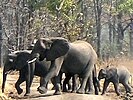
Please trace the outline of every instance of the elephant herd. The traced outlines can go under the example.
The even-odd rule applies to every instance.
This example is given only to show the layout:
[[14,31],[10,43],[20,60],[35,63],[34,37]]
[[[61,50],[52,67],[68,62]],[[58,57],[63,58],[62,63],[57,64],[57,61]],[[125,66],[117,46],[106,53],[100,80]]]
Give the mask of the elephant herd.
[[[95,51],[91,45],[87,42],[79,40],[71,43],[67,40],[63,38],[59,37],[52,37],[50,38],[42,38],[38,39],[34,46],[32,50],[25,50],[19,51],[9,54],[8,55],[4,64],[3,75],[2,92],[4,92],[5,85],[6,79],[7,74],[15,70],[19,71],[19,77],[16,83],[15,82],[15,87],[19,95],[20,94],[24,91],[20,88],[20,84],[26,81],[26,91],[25,96],[29,95],[30,93],[30,89],[34,76],[35,75],[40,77],[40,86],[36,89],[41,93],[46,93],[47,91],[47,86],[49,81],[51,81],[53,85],[55,90],[54,94],[57,95],[67,91],[71,88],[72,92],[76,92],[81,94],[88,93],[93,93],[93,89],[94,90],[96,95],[98,95],[100,90],[100,85],[99,80],[105,78],[105,82],[104,82],[102,94],[104,94],[109,84],[109,82],[113,82],[115,90],[118,96],[119,94],[120,96],[119,87],[119,83],[121,83],[124,85],[126,92],[132,93],[132,88],[128,83],[129,77],[130,79],[130,74],[128,70],[124,69],[123,70],[116,68],[108,67],[100,70],[97,78],[96,65],[97,59],[97,55]],[[65,78],[62,83],[62,77],[63,73],[65,74]],[[69,84],[72,77],[72,86]]]

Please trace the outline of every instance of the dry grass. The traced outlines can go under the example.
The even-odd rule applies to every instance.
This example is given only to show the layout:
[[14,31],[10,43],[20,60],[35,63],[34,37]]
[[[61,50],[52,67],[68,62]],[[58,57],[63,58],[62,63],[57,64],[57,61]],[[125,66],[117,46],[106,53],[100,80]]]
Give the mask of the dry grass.
[[113,65],[117,67],[118,66],[122,66],[120,65],[127,67],[128,70],[132,73],[133,73],[133,60],[130,59],[125,57],[126,58],[122,58],[121,56],[121,58],[109,59],[109,61],[103,62],[104,61],[99,61],[97,65],[98,65],[98,70],[107,66],[108,65]]

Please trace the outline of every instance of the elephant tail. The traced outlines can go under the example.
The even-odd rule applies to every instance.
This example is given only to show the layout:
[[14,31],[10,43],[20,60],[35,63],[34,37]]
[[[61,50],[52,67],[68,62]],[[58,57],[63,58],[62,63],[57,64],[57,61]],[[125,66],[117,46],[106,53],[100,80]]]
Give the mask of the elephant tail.
[[100,84],[100,83],[97,76],[96,68],[96,64],[94,64],[93,75],[93,82],[95,90],[95,94],[98,94],[98,89],[101,93]]
[[129,82],[133,88],[132,84],[133,86],[133,74],[130,74],[130,82]]

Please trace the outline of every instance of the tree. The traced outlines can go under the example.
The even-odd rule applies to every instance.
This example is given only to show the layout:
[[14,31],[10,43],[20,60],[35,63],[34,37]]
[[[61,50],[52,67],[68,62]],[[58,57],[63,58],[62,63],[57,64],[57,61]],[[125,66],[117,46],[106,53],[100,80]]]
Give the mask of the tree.
[[101,42],[100,44],[101,40],[101,20],[102,6],[102,0],[93,0],[94,4],[94,8],[95,16],[96,25],[97,39],[97,52],[99,58],[101,55]]
[[129,35],[130,33],[129,37],[130,35],[130,54],[132,58],[133,54],[133,0],[124,0],[123,3],[122,2],[119,6],[119,10],[124,12],[128,14],[130,19],[129,18],[130,21],[127,26],[126,28],[125,26],[125,30],[128,26],[130,26],[130,30]]

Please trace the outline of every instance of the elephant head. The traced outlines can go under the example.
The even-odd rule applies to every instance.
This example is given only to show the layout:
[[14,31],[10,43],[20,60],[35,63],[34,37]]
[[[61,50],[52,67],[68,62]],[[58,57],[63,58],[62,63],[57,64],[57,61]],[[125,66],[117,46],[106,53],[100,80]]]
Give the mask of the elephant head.
[[[46,93],[47,91],[46,85],[49,80],[53,77],[58,75],[62,64],[63,62],[64,57],[67,53],[69,50],[69,44],[67,40],[63,38],[55,37],[57,38],[42,38],[37,41],[34,46],[32,51],[31,56],[32,60],[31,58],[28,62],[29,64],[27,65],[30,65],[29,68],[34,68],[33,69],[33,70],[31,69],[31,74],[29,74],[30,83],[33,80],[34,70],[35,67],[33,66],[35,65],[34,63],[38,58],[41,61],[45,59],[48,61],[51,61],[50,69],[48,73],[45,77],[45,84],[43,88],[41,87],[37,90],[41,93]],[[58,64],[56,63],[54,62],[58,62]],[[31,66],[32,64],[32,67]],[[57,66],[59,67],[56,67]]]
[[104,78],[108,80],[109,79],[115,76],[116,74],[117,76],[117,69],[116,68],[112,68],[110,69],[108,65],[106,68],[100,70],[99,73],[98,78],[99,80]]
[[5,85],[7,74],[15,70],[15,67],[13,66],[13,62],[16,57],[16,53],[15,55],[16,52],[10,54],[8,54],[6,58],[4,63],[3,76],[2,90],[3,93],[4,91]]
[[101,69],[99,72],[98,77],[99,80],[105,78],[107,73],[105,69]]
[[[69,44],[67,40],[63,38],[57,37],[55,38],[42,38],[37,41],[32,51],[31,56],[32,54],[32,59],[36,58],[40,60],[41,61],[46,58],[47,61],[52,61],[61,56],[63,56],[68,52],[69,48]],[[31,62],[33,61],[35,60],[31,60]]]
[[31,51],[27,50],[22,50],[24,51],[21,51],[17,53],[16,52],[16,57],[13,62],[13,64],[16,70],[21,70],[25,65],[26,67],[28,63],[26,62],[30,59],[31,55]]

